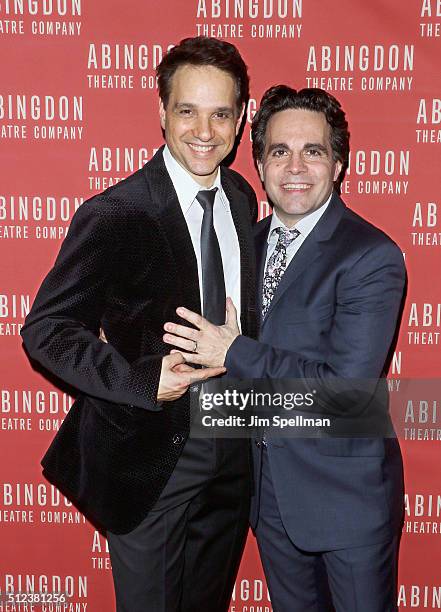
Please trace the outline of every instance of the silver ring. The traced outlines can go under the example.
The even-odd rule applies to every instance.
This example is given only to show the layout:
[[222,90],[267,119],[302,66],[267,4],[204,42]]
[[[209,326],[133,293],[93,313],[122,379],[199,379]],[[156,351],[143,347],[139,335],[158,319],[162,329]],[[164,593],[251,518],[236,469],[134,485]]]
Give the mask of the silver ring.
[[194,345],[193,352],[195,353],[197,352],[198,346],[197,341],[194,340],[193,343],[194,341]]

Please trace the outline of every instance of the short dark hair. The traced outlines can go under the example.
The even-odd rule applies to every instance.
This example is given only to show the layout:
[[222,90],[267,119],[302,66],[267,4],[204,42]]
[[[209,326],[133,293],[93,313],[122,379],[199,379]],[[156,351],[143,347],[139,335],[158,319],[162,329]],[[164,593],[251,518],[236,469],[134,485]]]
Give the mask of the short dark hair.
[[323,113],[330,128],[330,143],[333,153],[334,160],[342,162],[342,171],[336,183],[340,184],[344,176],[344,172],[347,166],[349,153],[349,133],[345,113],[337,99],[327,92],[318,88],[305,88],[298,91],[286,85],[278,85],[270,88],[265,92],[261,100],[260,107],[253,119],[252,126],[252,150],[255,163],[262,161],[264,153],[267,124],[272,115],[278,112],[290,109],[298,109],[314,111]]
[[166,108],[170,94],[172,77],[178,68],[184,65],[203,66],[213,66],[228,73],[233,78],[236,88],[236,100],[237,110],[240,110],[243,104],[247,103],[249,96],[249,79],[246,65],[235,45],[213,38],[200,36],[196,37],[183,39],[178,45],[173,47],[164,57],[156,69],[158,80],[159,95]]

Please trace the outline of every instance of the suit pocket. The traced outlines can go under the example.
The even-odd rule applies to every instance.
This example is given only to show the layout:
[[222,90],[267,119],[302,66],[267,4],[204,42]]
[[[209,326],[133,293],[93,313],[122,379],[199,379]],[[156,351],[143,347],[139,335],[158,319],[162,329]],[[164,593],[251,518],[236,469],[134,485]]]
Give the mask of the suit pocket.
[[384,438],[321,438],[315,440],[316,448],[321,455],[330,456],[367,457],[383,457],[385,454]]
[[136,409],[123,404],[117,404],[94,398],[88,396],[87,401],[97,417],[105,424],[115,428],[123,434],[127,433],[134,425],[134,412]]

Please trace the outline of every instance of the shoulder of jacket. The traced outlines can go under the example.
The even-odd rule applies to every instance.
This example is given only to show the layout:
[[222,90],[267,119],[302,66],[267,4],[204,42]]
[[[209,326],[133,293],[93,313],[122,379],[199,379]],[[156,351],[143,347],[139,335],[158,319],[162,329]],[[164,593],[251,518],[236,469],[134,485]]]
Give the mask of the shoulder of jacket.
[[344,229],[348,232],[355,235],[359,242],[369,242],[367,243],[389,246],[399,248],[397,244],[393,240],[387,233],[360,215],[347,207],[346,208],[341,222]]
[[235,185],[237,187],[241,190],[254,195],[254,190],[250,183],[238,172],[230,168],[224,167],[223,166],[223,170],[227,179],[231,180]]

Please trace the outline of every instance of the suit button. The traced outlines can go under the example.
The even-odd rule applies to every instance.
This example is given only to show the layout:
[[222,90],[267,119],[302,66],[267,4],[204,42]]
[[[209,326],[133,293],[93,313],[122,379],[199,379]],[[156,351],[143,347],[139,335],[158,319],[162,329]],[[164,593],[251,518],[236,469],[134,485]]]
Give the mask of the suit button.
[[259,449],[261,446],[261,441],[259,440],[255,440],[255,444]]
[[183,440],[184,442],[184,438],[182,435],[178,434],[174,434],[173,439],[173,443],[177,445],[182,444]]

